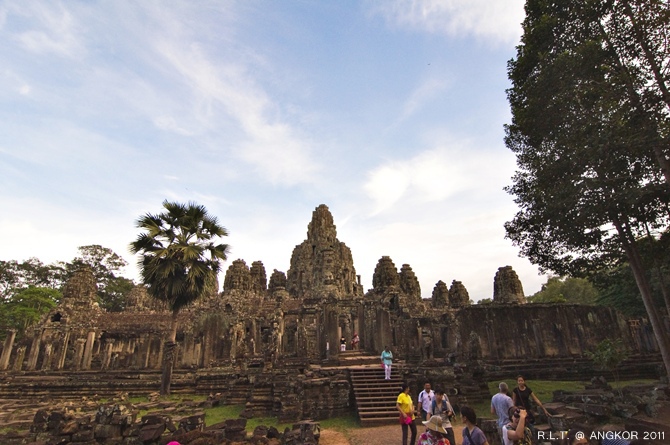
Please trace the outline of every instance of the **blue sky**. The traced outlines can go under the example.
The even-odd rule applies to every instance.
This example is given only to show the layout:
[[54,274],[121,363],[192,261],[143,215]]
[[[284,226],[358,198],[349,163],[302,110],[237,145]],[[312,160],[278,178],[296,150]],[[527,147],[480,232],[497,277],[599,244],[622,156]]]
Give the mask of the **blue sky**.
[[356,269],[366,289],[370,288],[375,265],[381,256],[389,255],[398,267],[409,262],[419,279],[425,299],[437,281],[462,280],[474,300],[491,297],[496,268],[511,264],[520,276],[527,294],[533,294],[546,279],[504,237],[503,224],[517,212],[511,197],[503,191],[515,170],[514,156],[504,147],[504,124],[509,121],[506,68],[521,34],[523,1],[494,2],[477,0],[281,1],[32,1],[0,2],[0,209],[0,260],[23,260],[33,256],[47,262],[74,258],[78,245],[99,244],[113,249],[131,263],[125,274],[136,278],[135,261],[126,248],[138,233],[133,222],[145,212],[160,212],[163,199],[203,203],[229,230],[230,260],[263,261],[267,271],[288,269],[292,248],[304,240],[313,209],[322,203],[330,206],[341,240],[352,249]]

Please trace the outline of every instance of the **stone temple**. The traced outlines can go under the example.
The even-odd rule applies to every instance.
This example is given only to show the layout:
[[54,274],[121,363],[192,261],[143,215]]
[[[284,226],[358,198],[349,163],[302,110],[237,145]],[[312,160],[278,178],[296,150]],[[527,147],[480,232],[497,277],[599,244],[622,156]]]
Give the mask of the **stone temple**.
[[[408,263],[398,268],[389,256],[380,257],[373,274],[373,287],[366,292],[354,266],[351,249],[337,238],[336,226],[327,205],[316,207],[307,228],[307,238],[293,249],[288,272],[266,271],[261,261],[233,260],[226,272],[222,290],[180,312],[173,388],[201,392],[222,391],[233,401],[246,401],[253,411],[293,418],[308,417],[319,418],[350,410],[352,396],[348,376],[342,368],[348,353],[339,353],[339,339],[359,332],[361,354],[377,357],[386,344],[393,350],[401,377],[418,387],[426,377],[456,391],[465,399],[488,398],[488,390],[480,395],[482,375],[522,372],[535,377],[576,373],[591,366],[583,354],[605,338],[621,338],[637,360],[651,365],[630,367],[640,373],[656,373],[652,365],[659,362],[655,340],[645,320],[628,320],[610,307],[561,304],[524,304],[523,286],[510,266],[500,268],[495,275],[491,305],[472,305],[463,282],[436,282],[430,299],[422,300],[418,278]],[[156,384],[163,356],[163,341],[170,327],[170,314],[138,285],[132,292],[124,313],[107,313],[96,305],[96,284],[91,271],[83,268],[67,284],[61,304],[49,313],[31,335],[16,341],[14,333],[8,334],[0,356],[0,370],[7,376],[0,386],[0,396],[42,386],[44,391],[77,393],[76,387],[102,392],[102,387],[138,391]],[[31,382],[32,387],[8,376],[46,375],[63,377]],[[101,383],[101,375],[116,377]]]

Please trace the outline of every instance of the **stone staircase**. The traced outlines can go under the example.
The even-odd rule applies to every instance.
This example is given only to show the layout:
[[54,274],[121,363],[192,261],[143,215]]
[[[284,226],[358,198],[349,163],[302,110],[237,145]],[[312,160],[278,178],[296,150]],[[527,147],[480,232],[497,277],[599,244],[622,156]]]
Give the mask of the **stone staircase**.
[[394,365],[392,369],[391,380],[384,380],[384,370],[380,364],[379,359],[375,357],[376,365],[371,364],[351,367],[349,369],[351,382],[361,426],[370,426],[397,423],[399,414],[396,408],[396,402],[402,382]]

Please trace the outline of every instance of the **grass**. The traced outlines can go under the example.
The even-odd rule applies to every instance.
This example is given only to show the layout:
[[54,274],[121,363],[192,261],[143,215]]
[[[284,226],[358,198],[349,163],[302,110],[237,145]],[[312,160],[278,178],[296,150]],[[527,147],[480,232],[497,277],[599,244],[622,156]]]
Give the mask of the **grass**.
[[352,429],[360,428],[360,423],[358,417],[353,414],[343,416],[322,420],[318,421],[322,429],[333,429],[342,432],[346,432]]
[[217,423],[221,422],[227,419],[238,418],[240,413],[244,410],[244,406],[240,405],[221,405],[215,407],[204,409],[205,415],[205,421],[206,425],[213,425]]

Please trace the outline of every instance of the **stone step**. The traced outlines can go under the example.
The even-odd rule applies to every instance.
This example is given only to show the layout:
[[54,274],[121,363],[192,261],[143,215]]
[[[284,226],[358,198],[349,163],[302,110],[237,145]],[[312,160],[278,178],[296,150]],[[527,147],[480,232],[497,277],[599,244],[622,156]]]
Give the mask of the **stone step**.
[[399,415],[396,408],[396,402],[402,381],[399,376],[398,367],[392,368],[392,380],[384,380],[384,369],[380,366],[378,357],[370,357],[371,364],[366,367],[349,368],[349,374],[361,426],[371,426],[397,423]]

